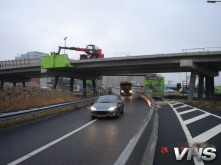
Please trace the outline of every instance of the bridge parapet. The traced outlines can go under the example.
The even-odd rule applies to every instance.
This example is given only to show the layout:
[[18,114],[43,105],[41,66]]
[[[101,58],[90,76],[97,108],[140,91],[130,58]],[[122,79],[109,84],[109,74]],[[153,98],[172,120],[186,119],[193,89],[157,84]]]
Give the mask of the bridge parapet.
[[42,66],[40,67],[45,69],[54,68],[62,68],[73,67],[73,64],[71,64],[69,59],[67,55],[66,54],[62,54],[50,53],[52,54],[43,57],[39,59],[26,59],[14,60],[0,61],[0,70],[9,69],[25,67],[34,66],[32,65],[37,65]]
[[20,67],[26,67],[40,64],[40,59],[22,59],[18,60],[14,60],[0,61],[0,70],[3,69],[17,68]]

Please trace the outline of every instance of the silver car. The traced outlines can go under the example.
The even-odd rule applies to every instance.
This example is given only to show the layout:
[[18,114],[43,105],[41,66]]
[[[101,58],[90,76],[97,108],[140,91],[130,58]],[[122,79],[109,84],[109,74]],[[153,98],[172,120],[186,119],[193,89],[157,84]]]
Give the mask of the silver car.
[[100,96],[94,103],[90,108],[91,118],[93,119],[99,117],[113,117],[117,118],[121,115],[119,114],[123,114],[124,110],[124,105],[119,96],[115,95],[107,95],[103,96]]

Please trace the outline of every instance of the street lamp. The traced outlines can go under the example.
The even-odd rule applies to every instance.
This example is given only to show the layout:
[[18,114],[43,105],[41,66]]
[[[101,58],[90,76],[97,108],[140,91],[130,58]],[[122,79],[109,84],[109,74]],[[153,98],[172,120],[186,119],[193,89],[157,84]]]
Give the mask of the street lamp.
[[208,3],[212,3],[221,2],[221,1],[209,0],[206,2]]
[[[67,37],[65,37],[64,40],[64,47],[66,47],[66,43]],[[64,55],[65,53],[65,48],[64,50]]]

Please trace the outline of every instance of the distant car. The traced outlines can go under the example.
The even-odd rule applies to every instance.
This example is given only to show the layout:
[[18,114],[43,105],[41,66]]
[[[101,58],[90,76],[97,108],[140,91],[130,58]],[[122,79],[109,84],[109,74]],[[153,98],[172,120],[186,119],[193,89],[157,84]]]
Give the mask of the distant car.
[[94,103],[90,108],[91,117],[92,119],[100,117],[112,117],[119,118],[120,114],[123,114],[124,110],[124,104],[121,100],[119,96],[115,95],[103,95],[105,96],[100,96]]
[[51,88],[46,86],[42,86],[44,87],[40,87],[42,88],[40,89],[51,90]]
[[169,88],[165,88],[164,91],[164,93],[174,93],[176,91],[174,90]]
[[189,93],[189,90],[186,88],[182,88],[178,91],[181,93]]

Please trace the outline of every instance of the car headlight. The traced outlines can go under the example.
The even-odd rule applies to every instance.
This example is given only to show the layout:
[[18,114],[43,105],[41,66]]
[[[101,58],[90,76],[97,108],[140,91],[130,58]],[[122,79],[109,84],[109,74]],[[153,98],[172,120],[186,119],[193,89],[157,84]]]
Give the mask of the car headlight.
[[121,93],[125,92],[123,91],[125,90],[121,90]]
[[95,111],[96,109],[96,108],[92,106],[91,105],[90,110]]
[[112,106],[114,107],[111,107],[107,110],[110,111],[114,111],[116,108],[116,106]]

